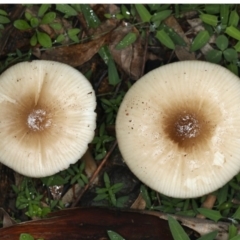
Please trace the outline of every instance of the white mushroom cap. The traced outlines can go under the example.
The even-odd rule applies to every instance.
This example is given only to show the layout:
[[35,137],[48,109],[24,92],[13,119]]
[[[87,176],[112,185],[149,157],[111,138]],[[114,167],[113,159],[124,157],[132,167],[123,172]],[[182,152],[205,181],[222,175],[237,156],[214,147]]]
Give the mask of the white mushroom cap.
[[119,147],[124,159],[131,170],[141,181],[153,189],[168,196],[179,198],[189,198],[202,196],[221,187],[240,171],[240,83],[239,78],[226,69],[218,65],[200,61],[184,61],[166,65],[152,71],[144,76],[133,85],[125,96],[118,112],[116,123],[116,131]]
[[0,77],[0,162],[20,173],[27,176],[34,177],[41,177],[51,175],[67,168],[71,164],[76,162],[85,152],[94,135],[96,115],[94,111],[96,106],[96,99],[94,91],[88,80],[77,70],[65,64],[51,61],[40,60],[36,60],[31,62],[25,62],[14,65],[5,71]]

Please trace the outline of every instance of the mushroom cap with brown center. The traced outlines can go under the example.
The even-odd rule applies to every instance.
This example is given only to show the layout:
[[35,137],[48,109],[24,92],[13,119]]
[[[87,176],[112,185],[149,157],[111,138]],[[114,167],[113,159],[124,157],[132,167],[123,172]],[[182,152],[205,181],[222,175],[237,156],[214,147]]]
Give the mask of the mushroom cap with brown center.
[[199,61],[184,61],[166,65],[158,68],[145,75],[132,86],[125,96],[118,112],[116,123],[116,133],[120,150],[126,163],[135,175],[144,183],[153,189],[168,196],[180,198],[189,198],[202,196],[219,188],[229,181],[240,169],[240,82],[238,77],[223,67],[210,63]]
[[6,70],[0,77],[0,162],[20,173],[27,176],[36,177],[48,176],[68,168],[69,164],[75,163],[85,152],[94,135],[96,115],[94,111],[96,106],[96,99],[94,91],[88,80],[77,70],[65,64],[51,61],[39,60],[36,61],[19,63]]

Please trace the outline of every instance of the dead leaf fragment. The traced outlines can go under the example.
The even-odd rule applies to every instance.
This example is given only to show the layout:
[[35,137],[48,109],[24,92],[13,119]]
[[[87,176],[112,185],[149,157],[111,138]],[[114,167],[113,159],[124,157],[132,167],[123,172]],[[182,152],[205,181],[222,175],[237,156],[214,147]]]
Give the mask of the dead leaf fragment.
[[180,61],[189,60],[196,60],[195,58],[195,54],[191,52],[190,51],[190,45],[191,45],[190,41],[186,36],[177,20],[176,20],[174,16],[170,16],[164,21],[167,26],[171,28],[185,41],[186,45],[186,47],[177,45],[175,49],[175,53],[178,58]]
[[5,239],[18,240],[21,233],[30,233],[35,239],[42,238],[46,240],[50,240],[69,239],[73,240],[96,239],[108,239],[107,232],[109,230],[116,232],[126,239],[137,240],[151,239],[154,240],[173,240],[167,221],[158,218],[158,217],[142,214],[138,212],[99,208],[76,208],[64,210],[51,214],[49,218],[21,223],[13,226],[0,229],[0,239],[3,240]]
[[48,50],[47,50],[41,55],[41,59],[47,60],[51,60],[60,62],[65,63],[74,67],[80,66],[92,58],[105,43],[106,39],[106,35],[99,38],[86,43],[82,43],[76,44],[69,46],[64,46],[55,48]]
[[[112,32],[111,37],[109,43],[109,48],[114,60],[119,66],[125,72],[135,80],[138,80],[141,75],[143,62],[144,60],[144,51],[139,33],[137,29],[133,26],[126,23],[123,23],[123,25],[119,27]],[[118,43],[130,32],[132,32],[136,33],[138,37],[136,41],[132,44],[125,48],[121,50],[118,50],[115,48]]]

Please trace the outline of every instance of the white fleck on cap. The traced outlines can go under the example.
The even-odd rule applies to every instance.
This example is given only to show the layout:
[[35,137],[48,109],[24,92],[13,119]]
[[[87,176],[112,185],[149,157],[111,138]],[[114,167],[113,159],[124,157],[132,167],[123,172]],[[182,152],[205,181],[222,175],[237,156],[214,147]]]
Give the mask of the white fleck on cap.
[[162,66],[150,72],[137,81],[130,89],[125,96],[118,112],[116,123],[116,131],[119,147],[124,159],[131,170],[141,181],[153,189],[168,196],[179,198],[191,198],[201,196],[214,191],[221,187],[240,171],[240,79],[224,67],[210,63],[199,61],[183,61]]
[[51,175],[67,168],[81,158],[87,149],[88,145],[93,139],[96,125],[96,112],[95,114],[96,100],[95,93],[89,81],[77,70],[67,65],[58,62],[41,60],[37,60],[30,62],[24,62],[16,64],[5,71],[0,77],[0,161],[7,166],[24,175],[32,177],[42,177]]

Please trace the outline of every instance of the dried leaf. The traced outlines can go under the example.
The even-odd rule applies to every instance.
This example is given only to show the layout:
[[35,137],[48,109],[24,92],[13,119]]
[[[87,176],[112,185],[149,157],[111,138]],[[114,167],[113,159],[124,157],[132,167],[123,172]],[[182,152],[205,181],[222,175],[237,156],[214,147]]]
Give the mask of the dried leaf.
[[77,44],[69,46],[65,46],[48,50],[43,53],[41,57],[41,59],[58,61],[59,62],[65,63],[74,67],[79,66],[91,59],[98,51],[100,47],[104,44],[106,39],[106,35],[102,37],[86,43]]
[[[129,75],[135,80],[139,79],[139,78],[141,74],[141,70],[143,61],[143,55],[144,51],[139,34],[138,30],[134,27],[132,26],[128,26],[124,25],[126,26],[120,26],[112,32],[111,37],[109,41],[109,49],[115,62],[123,69],[123,71]],[[129,33],[135,33],[137,37],[136,41],[132,44],[128,46],[123,49],[119,50],[116,49],[117,44]]]
[[16,221],[10,217],[10,215],[2,208],[0,208],[0,216],[3,226],[4,227],[8,227],[16,224]]
[[186,60],[195,60],[195,54],[190,52],[189,50],[190,48],[190,41],[186,36],[184,32],[178,22],[175,18],[174,16],[169,16],[164,22],[167,26],[171,28],[185,41],[186,45],[187,46],[182,46],[176,45],[175,52],[179,60],[183,61]]
[[[97,165],[96,162],[93,157],[91,153],[88,149],[84,155],[82,157],[82,161],[86,162],[85,163],[85,171],[89,179],[91,177],[96,170],[97,169]],[[94,180],[97,181],[97,179]]]
[[116,232],[126,239],[136,240],[145,239],[157,239],[172,240],[171,232],[170,232],[167,221],[154,216],[146,215],[139,212],[114,210],[92,207],[94,208],[75,208],[59,211],[55,213],[51,213],[49,218],[21,223],[13,226],[0,229],[0,239],[3,240],[5,239],[18,240],[21,233],[27,233],[32,235],[34,239],[41,238],[48,240],[71,239],[71,240],[98,239],[108,239],[107,231],[110,230]]

